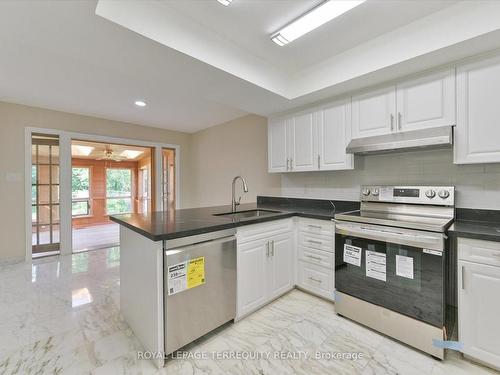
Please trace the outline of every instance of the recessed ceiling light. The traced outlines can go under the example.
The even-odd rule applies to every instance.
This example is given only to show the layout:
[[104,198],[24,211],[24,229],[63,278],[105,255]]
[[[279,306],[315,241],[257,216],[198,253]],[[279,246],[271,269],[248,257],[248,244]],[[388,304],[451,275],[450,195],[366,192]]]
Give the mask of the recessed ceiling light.
[[144,101],[138,100],[133,103],[137,106],[141,107],[145,107],[146,105],[146,103]]
[[225,6],[227,6],[231,4],[232,0],[217,0],[219,3]]
[[127,158],[128,159],[134,159],[143,153],[143,151],[135,150],[124,150],[120,155]]
[[281,46],[283,46],[304,35],[333,19],[345,13],[366,1],[367,0],[330,0],[323,3],[289,24],[271,36],[272,41]]

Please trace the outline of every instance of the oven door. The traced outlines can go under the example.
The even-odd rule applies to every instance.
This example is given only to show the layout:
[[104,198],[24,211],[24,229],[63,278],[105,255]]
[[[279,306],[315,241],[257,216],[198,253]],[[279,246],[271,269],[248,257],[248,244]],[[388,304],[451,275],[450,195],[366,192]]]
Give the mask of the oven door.
[[378,305],[438,327],[443,327],[445,300],[444,287],[445,267],[444,234],[365,224],[338,221],[336,225],[335,285],[337,290],[371,303]]

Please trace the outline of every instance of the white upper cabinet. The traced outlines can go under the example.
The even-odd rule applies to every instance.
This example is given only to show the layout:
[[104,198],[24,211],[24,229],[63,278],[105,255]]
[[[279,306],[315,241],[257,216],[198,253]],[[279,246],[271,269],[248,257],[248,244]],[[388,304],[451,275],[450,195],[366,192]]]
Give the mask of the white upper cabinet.
[[394,126],[396,107],[396,95],[394,86],[393,86],[352,97],[352,138],[360,138],[391,133]]
[[498,123],[500,118],[500,107],[498,97],[500,93],[500,55],[495,57],[457,67],[457,125],[455,131],[455,163],[459,164],[500,162],[500,127]]
[[316,136],[315,138],[316,129],[314,121],[315,114],[312,112],[296,115],[291,120],[290,138],[292,147],[291,153],[289,154],[290,158],[291,169],[294,171],[310,171],[317,170],[316,157]]
[[285,172],[288,168],[288,144],[287,146],[288,138],[288,124],[289,120],[285,119],[275,119],[269,121],[268,128],[268,166],[269,172]]
[[425,76],[398,84],[396,89],[397,97],[397,131],[406,131],[434,127],[450,125],[455,125],[456,121],[455,110],[455,69],[448,70]]
[[318,170],[331,170],[354,169],[354,156],[351,154],[346,154],[346,147],[351,138],[351,107],[349,99],[325,107],[316,112],[318,159]]

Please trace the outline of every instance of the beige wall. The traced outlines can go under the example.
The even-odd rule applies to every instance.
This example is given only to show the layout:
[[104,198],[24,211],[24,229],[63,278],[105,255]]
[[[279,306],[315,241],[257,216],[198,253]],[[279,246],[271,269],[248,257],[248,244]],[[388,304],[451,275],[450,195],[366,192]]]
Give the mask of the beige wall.
[[177,144],[181,146],[181,207],[190,205],[190,147],[191,134],[177,132],[84,116],[19,105],[0,102],[0,192],[1,206],[0,223],[0,260],[22,259],[25,255],[24,162],[24,143],[25,127],[34,127],[60,129],[77,132],[136,139],[141,140]]
[[237,182],[237,197],[242,194],[242,202],[255,202],[256,195],[273,194],[280,195],[280,175],[267,173],[267,118],[255,115],[249,115],[244,117],[200,131],[193,135],[191,164],[193,179],[193,186],[191,207],[207,206],[225,204],[230,204],[231,196],[231,181],[234,176],[241,175],[247,180],[249,190],[248,194],[243,194],[241,182]]

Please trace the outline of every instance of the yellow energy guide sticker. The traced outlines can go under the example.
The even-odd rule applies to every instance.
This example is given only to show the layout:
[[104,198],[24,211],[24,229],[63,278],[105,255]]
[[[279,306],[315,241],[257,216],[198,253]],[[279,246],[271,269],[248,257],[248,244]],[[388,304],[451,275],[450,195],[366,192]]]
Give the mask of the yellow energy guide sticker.
[[204,257],[197,257],[199,258],[192,259],[188,261],[187,274],[187,287],[188,289],[196,287],[200,285],[205,284],[205,261]]

